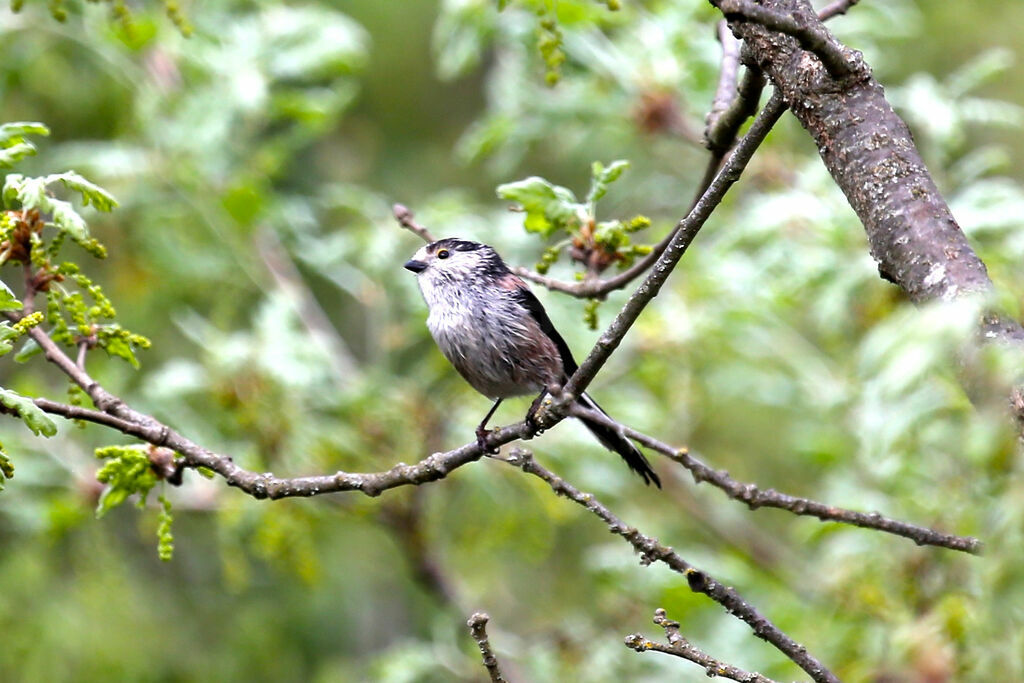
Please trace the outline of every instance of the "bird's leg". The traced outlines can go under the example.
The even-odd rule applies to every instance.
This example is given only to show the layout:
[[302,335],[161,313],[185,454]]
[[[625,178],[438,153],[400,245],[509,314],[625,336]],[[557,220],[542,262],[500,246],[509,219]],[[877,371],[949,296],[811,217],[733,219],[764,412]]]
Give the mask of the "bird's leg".
[[540,434],[542,430],[537,420],[536,415],[540,407],[545,396],[549,393],[546,387],[539,394],[532,403],[526,415],[525,420],[527,427],[532,435]]
[[485,426],[503,400],[499,398],[494,403],[490,409],[476,429],[477,444],[483,453],[498,453],[498,448],[488,449],[486,445],[486,439],[488,432]]

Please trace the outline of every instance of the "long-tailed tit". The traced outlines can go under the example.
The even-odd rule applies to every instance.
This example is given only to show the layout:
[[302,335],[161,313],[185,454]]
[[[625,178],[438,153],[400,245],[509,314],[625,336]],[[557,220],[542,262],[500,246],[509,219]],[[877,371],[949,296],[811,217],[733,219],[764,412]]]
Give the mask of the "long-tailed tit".
[[[486,424],[504,398],[539,394],[528,414],[530,420],[549,386],[564,384],[578,367],[568,346],[551,322],[543,307],[524,281],[512,273],[491,246],[455,238],[446,238],[423,247],[403,266],[416,274],[419,286],[429,309],[428,328],[443,354],[475,389],[495,402],[476,430],[479,443],[486,437]],[[579,418],[605,447],[619,454],[644,481],[661,486],[659,478],[638,448],[618,430],[606,424],[585,418]],[[606,414],[585,392],[577,401],[586,408]]]

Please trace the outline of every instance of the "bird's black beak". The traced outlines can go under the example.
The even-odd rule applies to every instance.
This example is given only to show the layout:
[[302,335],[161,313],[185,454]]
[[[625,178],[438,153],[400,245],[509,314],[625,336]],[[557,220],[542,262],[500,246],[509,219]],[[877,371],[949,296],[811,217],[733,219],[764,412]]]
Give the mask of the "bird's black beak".
[[419,273],[427,268],[427,263],[422,261],[414,260],[409,260],[404,264],[404,268],[414,273]]

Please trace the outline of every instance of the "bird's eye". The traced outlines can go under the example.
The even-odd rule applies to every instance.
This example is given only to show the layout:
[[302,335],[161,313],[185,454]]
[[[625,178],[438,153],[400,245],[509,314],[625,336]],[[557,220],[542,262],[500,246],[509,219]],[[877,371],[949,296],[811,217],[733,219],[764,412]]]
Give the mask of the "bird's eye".
[[437,252],[437,258],[442,259],[446,259],[450,256],[450,252],[446,249],[442,249]]

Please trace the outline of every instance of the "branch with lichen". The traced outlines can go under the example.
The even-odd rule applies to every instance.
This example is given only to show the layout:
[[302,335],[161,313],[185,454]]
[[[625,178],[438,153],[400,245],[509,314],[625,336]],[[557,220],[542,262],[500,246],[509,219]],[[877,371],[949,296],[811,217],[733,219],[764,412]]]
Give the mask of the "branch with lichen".
[[467,621],[471,634],[480,651],[483,664],[487,671],[492,683],[507,683],[501,670],[499,662],[491,646],[486,629],[486,625],[490,618],[485,612],[475,612]]
[[755,672],[749,672],[722,662],[705,653],[691,643],[679,633],[679,622],[668,619],[664,609],[658,608],[655,612],[653,621],[665,630],[667,644],[658,643],[637,633],[626,636],[624,640],[625,645],[639,653],[651,651],[664,653],[685,659],[701,666],[709,678],[722,677],[745,683],[775,683],[775,681]]
[[538,463],[528,450],[515,448],[504,461],[545,481],[557,495],[565,497],[581,506],[599,518],[612,533],[625,539],[639,554],[641,564],[646,566],[659,562],[685,577],[691,591],[705,595],[724,608],[728,613],[745,622],[753,631],[755,636],[769,643],[809,674],[815,682],[838,683],[838,678],[802,646],[785,633],[747,601],[733,588],[724,584],[691,564],[672,548],[626,524],[590,493],[582,492]]

